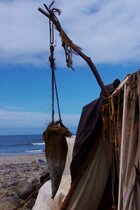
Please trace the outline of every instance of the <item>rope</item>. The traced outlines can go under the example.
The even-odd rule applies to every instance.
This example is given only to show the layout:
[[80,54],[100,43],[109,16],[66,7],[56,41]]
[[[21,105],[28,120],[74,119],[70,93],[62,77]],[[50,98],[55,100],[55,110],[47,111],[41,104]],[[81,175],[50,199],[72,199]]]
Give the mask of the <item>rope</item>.
[[55,72],[55,64],[54,60],[55,62],[54,53],[54,45],[55,47],[54,40],[54,27],[53,23],[49,20],[49,24],[50,36],[50,58],[49,56],[50,65],[52,73],[52,123],[54,123],[55,108],[54,107],[54,94],[56,94],[56,98],[58,111],[59,118],[59,122],[62,123],[60,108],[59,101],[58,91],[57,86]]
[[60,123],[62,123],[61,113],[60,108],[59,102],[59,98],[57,86],[55,74],[54,75],[55,90],[57,103],[58,112],[59,118]]
[[52,87],[52,122],[54,122],[54,71],[55,65],[54,61],[55,59],[53,57],[54,50],[54,46],[52,45],[50,45],[50,57],[49,58],[50,64],[52,75],[52,85],[51,83]]

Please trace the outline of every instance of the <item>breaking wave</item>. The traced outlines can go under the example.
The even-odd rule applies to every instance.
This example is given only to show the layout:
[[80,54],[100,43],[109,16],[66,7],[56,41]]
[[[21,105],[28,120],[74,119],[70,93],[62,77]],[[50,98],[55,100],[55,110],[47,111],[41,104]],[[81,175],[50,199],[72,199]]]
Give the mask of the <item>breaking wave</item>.
[[43,150],[26,150],[25,153],[30,154],[42,154],[43,152]]
[[39,145],[45,145],[45,143],[32,143],[32,145],[38,146]]

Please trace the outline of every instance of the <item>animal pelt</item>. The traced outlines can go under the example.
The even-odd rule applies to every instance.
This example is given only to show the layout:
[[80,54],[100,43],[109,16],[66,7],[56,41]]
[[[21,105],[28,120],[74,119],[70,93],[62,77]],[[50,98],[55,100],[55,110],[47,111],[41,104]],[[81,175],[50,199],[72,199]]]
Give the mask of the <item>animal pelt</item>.
[[50,175],[52,190],[52,198],[54,198],[57,191],[59,187],[61,179],[65,166],[66,159],[68,148],[67,144],[66,137],[70,137],[72,135],[70,131],[62,124],[59,125],[58,123],[50,123],[46,130],[44,131],[43,136],[45,143],[45,153],[49,171]]

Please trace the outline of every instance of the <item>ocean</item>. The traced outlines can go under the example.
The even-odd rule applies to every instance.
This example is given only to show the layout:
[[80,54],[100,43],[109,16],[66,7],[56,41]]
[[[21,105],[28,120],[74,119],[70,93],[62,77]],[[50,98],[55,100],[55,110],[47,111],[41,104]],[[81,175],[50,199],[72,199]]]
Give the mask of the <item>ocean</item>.
[[45,145],[44,146],[44,141],[41,135],[9,135],[5,136],[0,136],[0,155],[12,155],[29,154],[40,154],[44,153],[44,149]]

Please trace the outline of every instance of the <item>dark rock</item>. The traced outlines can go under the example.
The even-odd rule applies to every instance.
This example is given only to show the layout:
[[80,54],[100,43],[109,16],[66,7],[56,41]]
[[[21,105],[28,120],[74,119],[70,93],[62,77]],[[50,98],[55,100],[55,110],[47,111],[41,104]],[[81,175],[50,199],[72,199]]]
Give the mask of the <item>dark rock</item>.
[[35,188],[39,187],[37,186],[40,185],[40,182],[36,177],[32,178],[34,177],[31,177],[27,179],[27,182],[31,183],[34,187]]
[[35,186],[31,183],[27,182],[26,180],[21,180],[23,181],[19,181],[16,188],[16,192],[19,198],[24,199],[26,199],[35,188]]

